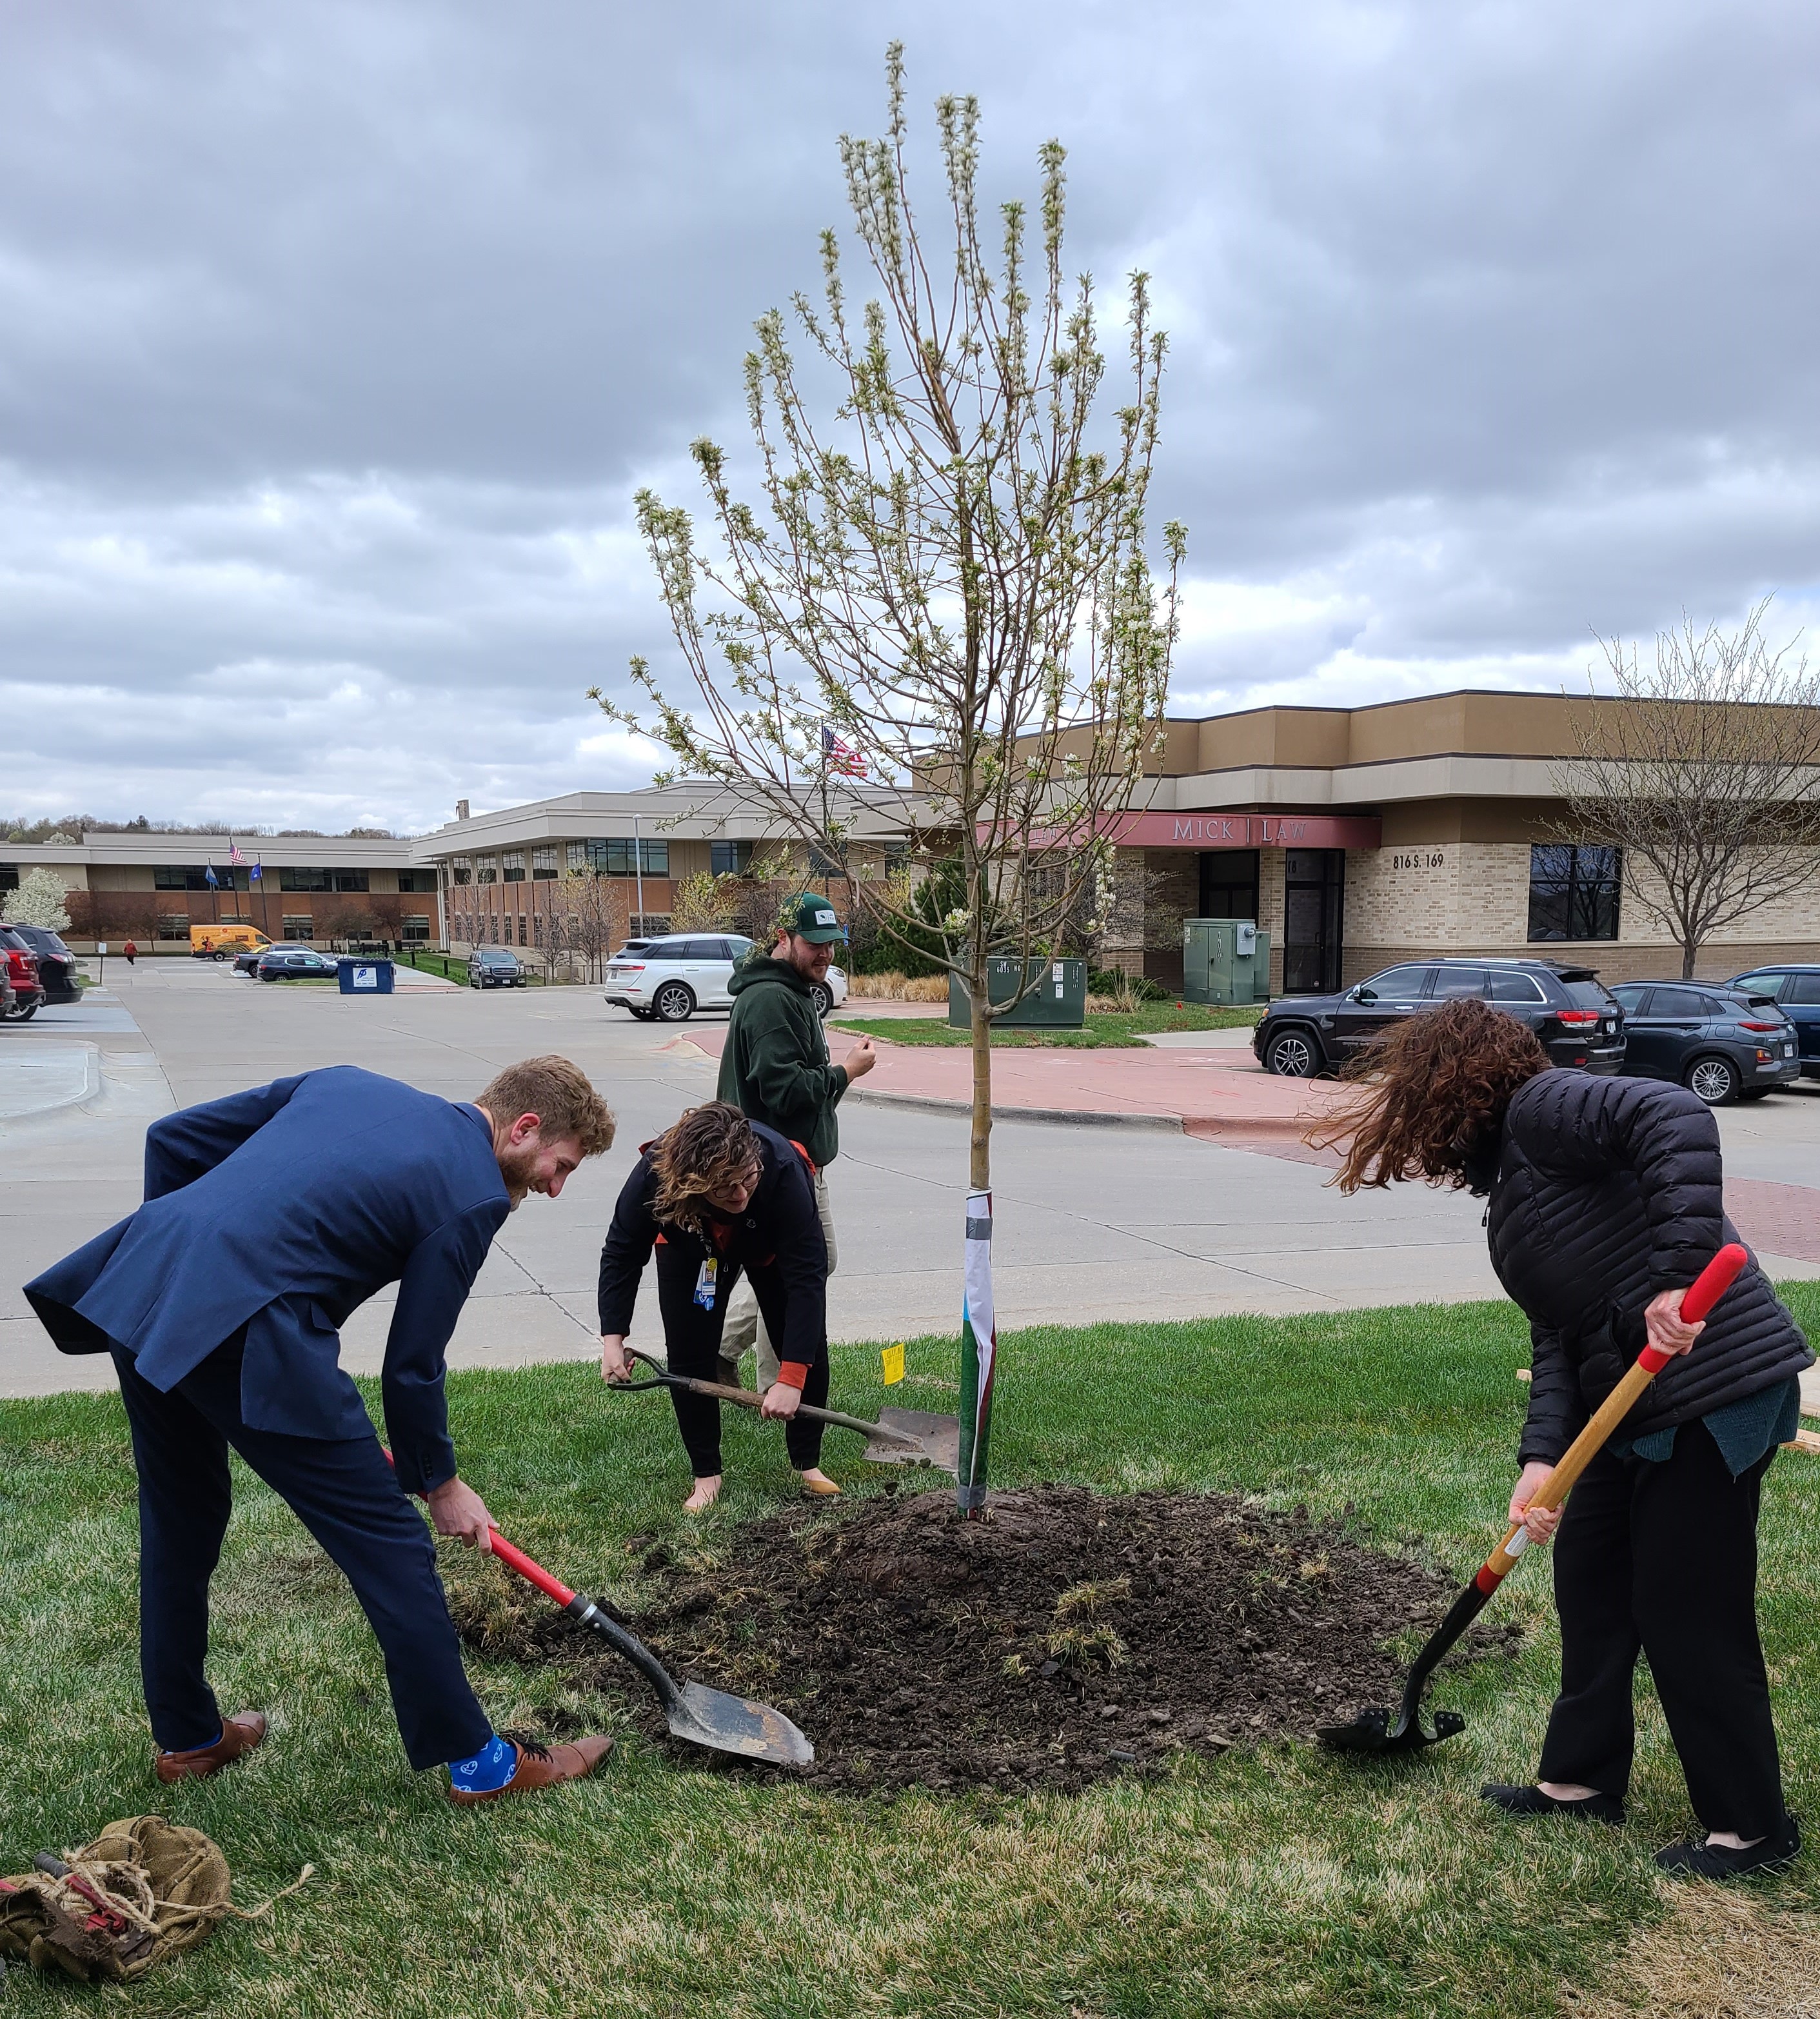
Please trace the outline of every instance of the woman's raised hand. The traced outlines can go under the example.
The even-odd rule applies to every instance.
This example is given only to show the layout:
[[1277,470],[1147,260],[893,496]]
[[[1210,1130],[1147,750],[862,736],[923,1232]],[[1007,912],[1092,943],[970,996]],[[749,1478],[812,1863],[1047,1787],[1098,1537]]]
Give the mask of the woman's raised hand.
[[1645,1311],[1648,1344],[1659,1351],[1674,1357],[1688,1353],[1706,1325],[1704,1321],[1688,1324],[1681,1317],[1682,1289],[1664,1291],[1650,1301]]

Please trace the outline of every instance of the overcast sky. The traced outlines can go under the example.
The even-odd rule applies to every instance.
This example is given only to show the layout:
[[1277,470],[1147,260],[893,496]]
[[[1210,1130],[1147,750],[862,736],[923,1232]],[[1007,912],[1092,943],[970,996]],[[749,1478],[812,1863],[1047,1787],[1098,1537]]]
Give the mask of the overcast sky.
[[740,435],[740,366],[754,317],[816,279],[816,233],[842,210],[836,136],[880,129],[884,43],[903,34],[917,121],[944,89],[980,96],[990,198],[1030,191],[1036,146],[1054,134],[1069,149],[1071,262],[1109,284],[1142,263],[1173,336],[1156,503],[1189,525],[1190,578],[1174,712],[1583,680],[1595,630],[1648,633],[1681,611],[1729,620],[1769,589],[1785,634],[1820,602],[1820,277],[1813,219],[1820,175],[1820,11],[1786,0],[1323,5],[1293,0],[922,0],[907,9],[856,0],[675,0],[644,9],[573,0],[131,4],[0,4],[0,811],[425,828],[454,810],[648,781],[653,763],[583,698],[669,638],[629,509],[641,481],[689,502],[689,439]]

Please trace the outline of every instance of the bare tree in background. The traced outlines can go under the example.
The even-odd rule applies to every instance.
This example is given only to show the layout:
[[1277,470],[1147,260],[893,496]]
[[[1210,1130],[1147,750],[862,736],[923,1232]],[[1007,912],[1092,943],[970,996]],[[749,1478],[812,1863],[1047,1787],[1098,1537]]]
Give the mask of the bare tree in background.
[[[1145,497],[1156,440],[1164,338],[1152,328],[1146,276],[1133,273],[1126,294],[1128,379],[1109,414],[1099,404],[1106,372],[1091,277],[1064,276],[1065,150],[1054,140],[1042,147],[1035,249],[1022,202],[1002,204],[998,251],[988,255],[977,197],[979,107],[971,96],[943,96],[935,108],[946,196],[936,227],[919,227],[908,185],[902,45],[888,51],[888,137],[841,140],[852,222],[878,292],[853,316],[834,230],[822,236],[822,300],[793,297],[794,319],[809,361],[801,372],[781,311],[763,316],[745,372],[758,502],[737,498],[727,455],[705,438],[692,445],[712,520],[713,552],[699,549],[690,514],[641,491],[637,510],[689,677],[670,690],[639,659],[632,676],[657,708],[649,725],[595,693],[606,712],[665,744],[684,775],[733,788],[844,875],[848,900],[895,937],[927,923],[909,910],[903,879],[856,878],[849,853],[867,799],[894,799],[916,845],[959,857],[961,900],[939,921],[939,963],[963,981],[971,1002],[973,1076],[968,1314],[990,1325],[990,1275],[975,1292],[990,1224],[992,1023],[1011,1005],[989,1000],[988,955],[1030,955],[1074,910],[1158,750],[1173,644],[1181,528],[1166,528],[1167,575],[1160,589],[1148,559]],[[982,1492],[991,1347],[979,1337],[983,1372],[964,1359],[963,1492]]]
[[1593,692],[1573,716],[1577,756],[1555,767],[1554,788],[1564,807],[1554,831],[1558,843],[1621,849],[1626,900],[1640,904],[1681,948],[1683,978],[1692,978],[1701,948],[1716,935],[1815,879],[1815,843],[1820,839],[1820,676],[1796,651],[1798,637],[1773,650],[1763,635],[1767,596],[1736,632],[1697,631],[1691,618],[1657,636],[1652,665],[1619,638],[1600,641],[1614,692]]

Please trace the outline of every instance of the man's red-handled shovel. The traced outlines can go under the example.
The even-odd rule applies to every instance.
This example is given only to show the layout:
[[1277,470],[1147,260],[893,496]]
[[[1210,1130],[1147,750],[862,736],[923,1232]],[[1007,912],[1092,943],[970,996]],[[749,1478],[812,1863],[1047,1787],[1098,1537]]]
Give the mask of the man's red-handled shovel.
[[571,1589],[505,1538],[495,1526],[489,1534],[490,1553],[599,1637],[635,1667],[655,1691],[665,1712],[671,1735],[706,1748],[781,1765],[802,1766],[813,1763],[813,1745],[794,1724],[773,1707],[692,1682],[677,1684],[650,1650],[595,1601]]
[[[1348,1724],[1320,1728],[1317,1738],[1327,1747],[1359,1753],[1377,1754],[1412,1752],[1455,1735],[1464,1729],[1465,1718],[1454,1711],[1437,1711],[1432,1734],[1424,1730],[1419,1716],[1421,1697],[1431,1673],[1481,1612],[1528,1545],[1527,1531],[1519,1521],[1511,1524],[1499,1546],[1462,1592],[1411,1668],[1397,1713],[1383,1706],[1364,1710]],[[1673,1356],[1647,1346],[1540,1487],[1529,1505],[1542,1510],[1557,1507],[1651,1382]],[[1681,1316],[1689,1324],[1705,1319],[1749,1259],[1743,1246],[1731,1242],[1720,1249],[1681,1297]]]

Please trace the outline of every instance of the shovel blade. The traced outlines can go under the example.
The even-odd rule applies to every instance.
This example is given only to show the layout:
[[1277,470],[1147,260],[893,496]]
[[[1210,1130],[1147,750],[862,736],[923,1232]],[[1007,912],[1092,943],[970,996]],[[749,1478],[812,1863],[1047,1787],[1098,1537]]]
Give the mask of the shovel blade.
[[1455,1736],[1465,1728],[1465,1719],[1456,1712],[1441,1711],[1435,1713],[1435,1730],[1431,1735],[1424,1730],[1420,1720],[1380,1707],[1365,1709],[1348,1724],[1319,1728],[1316,1736],[1322,1745],[1330,1749],[1364,1754],[1392,1754],[1413,1752]]
[[894,1408],[880,1411],[879,1427],[896,1436],[869,1438],[863,1456],[874,1463],[932,1466],[958,1477],[960,1430],[957,1416]]
[[692,1682],[684,1684],[668,1713],[669,1729],[674,1737],[712,1749],[785,1766],[805,1766],[814,1761],[813,1745],[794,1724],[773,1707]]

